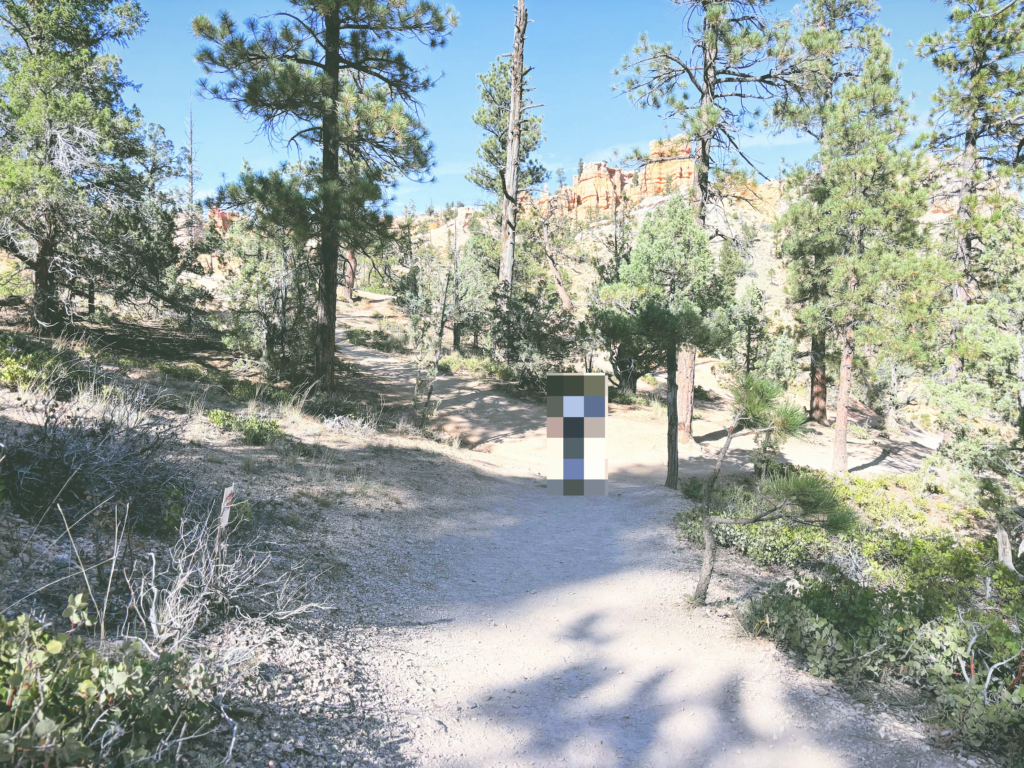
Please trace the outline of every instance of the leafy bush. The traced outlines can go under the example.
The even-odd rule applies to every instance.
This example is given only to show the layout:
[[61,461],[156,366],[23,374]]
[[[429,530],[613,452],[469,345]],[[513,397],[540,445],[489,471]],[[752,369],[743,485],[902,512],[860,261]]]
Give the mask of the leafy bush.
[[383,329],[376,329],[369,331],[359,328],[350,328],[346,335],[349,342],[361,346],[369,347],[387,353],[403,353],[408,351],[403,340]]
[[173,379],[195,382],[209,382],[226,385],[232,381],[230,375],[224,372],[208,369],[198,363],[190,361],[185,363],[177,364],[162,362],[157,362],[155,366],[157,370]]
[[[177,740],[200,732],[213,721],[212,695],[216,677],[182,653],[165,653],[154,659],[137,643],[126,643],[108,657],[86,646],[80,637],[67,634],[54,634],[29,616],[22,615],[10,621],[0,616],[0,676],[7,699],[0,705],[0,762],[24,766],[63,766],[83,764],[125,766],[144,760],[161,760]],[[65,616],[75,616],[85,602],[81,595],[70,600]]]
[[500,362],[487,357],[464,357],[460,355],[452,355],[442,358],[438,363],[438,371],[443,374],[450,375],[458,373],[468,373],[479,376],[492,376],[503,382],[509,382],[514,380],[515,372],[508,366]]
[[70,379],[73,372],[77,380],[85,372],[78,359],[67,350],[58,351],[53,344],[36,340],[24,334],[0,331],[0,384],[14,390],[55,377]]
[[[785,565],[792,566],[823,562],[828,552],[829,536],[818,528],[792,524],[779,520],[757,523],[750,525],[716,525],[712,516],[712,525],[717,543],[721,546],[731,546],[763,565]],[[749,489],[734,485],[719,488],[714,494],[713,507],[718,513],[733,517],[752,516],[755,506],[755,496]],[[700,545],[703,541],[700,517],[696,508],[682,512],[679,517],[680,531],[689,542]],[[683,494],[697,494],[687,497],[696,501],[702,497],[704,484],[691,477]]]
[[275,438],[283,434],[278,425],[277,420],[251,415],[242,417],[220,409],[212,409],[206,415],[214,425],[227,431],[240,432],[246,444],[257,446],[266,445]]
[[836,574],[796,590],[779,585],[750,602],[743,619],[746,627],[800,653],[811,673],[824,676],[900,680],[933,691],[938,717],[974,746],[1001,744],[1019,751],[1016,735],[1024,724],[1024,648],[1021,636],[1000,617],[987,611],[973,610],[927,621],[928,603],[917,593],[875,589]]
[[230,390],[229,394],[232,399],[245,403],[256,401],[276,405],[285,405],[292,401],[293,395],[286,390],[273,386],[246,381],[237,382]]

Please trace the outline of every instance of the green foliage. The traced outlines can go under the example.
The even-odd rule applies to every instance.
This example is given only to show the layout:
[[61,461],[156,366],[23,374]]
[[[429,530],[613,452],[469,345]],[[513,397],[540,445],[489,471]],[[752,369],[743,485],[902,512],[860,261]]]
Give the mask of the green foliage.
[[526,387],[542,388],[544,375],[549,371],[559,370],[572,351],[575,326],[572,315],[564,309],[557,295],[543,286],[534,291],[516,292],[507,302],[495,301],[492,311],[492,341],[505,357],[504,363],[514,371],[516,380]]
[[438,363],[439,372],[449,375],[460,373],[468,373],[483,376],[491,376],[503,382],[512,382],[515,378],[515,373],[509,366],[488,357],[452,355],[442,358]]
[[[511,92],[511,59],[500,56],[484,74],[478,75],[481,105],[473,115],[472,120],[486,135],[476,152],[479,160],[466,175],[467,180],[492,195],[499,206],[502,199],[501,179],[506,171],[507,146]],[[543,140],[541,115],[534,111],[525,111],[520,130],[518,183],[521,190],[533,188],[542,183],[549,175],[535,154]],[[528,109],[530,102],[529,95],[525,94],[523,106]],[[528,72],[524,78],[524,88],[528,87],[529,77]]]
[[278,387],[249,381],[241,381],[232,386],[228,395],[234,400],[244,403],[255,401],[272,405],[284,405],[289,403],[295,398],[289,391]]
[[9,388],[14,389],[45,379],[67,356],[56,353],[51,344],[33,339],[23,334],[0,331],[0,384]]
[[[196,734],[216,718],[212,701],[216,679],[205,667],[180,653],[165,653],[154,659],[137,643],[128,642],[107,657],[88,647],[78,635],[54,634],[25,614],[12,620],[0,616],[0,676],[6,701],[0,711],[0,763],[24,766],[66,766],[88,764],[127,766],[143,760],[164,760],[173,739]],[[65,615],[75,624],[85,623],[84,597],[71,598]]]
[[350,343],[371,348],[388,353],[404,353],[408,351],[402,340],[382,329],[369,330],[358,328],[350,328],[345,334]]
[[196,362],[174,363],[160,361],[155,364],[155,369],[173,379],[194,382],[209,382],[224,385],[230,384],[231,380],[230,374],[206,367]]
[[246,165],[236,183],[227,185],[219,191],[220,202],[242,213],[223,239],[223,248],[232,269],[226,288],[226,304],[232,320],[224,339],[229,347],[246,356],[260,360],[267,375],[273,379],[301,376],[313,355],[316,270],[313,252],[308,244],[315,231],[316,188],[308,165],[295,164],[265,173],[255,172]]
[[242,434],[244,442],[249,445],[259,446],[266,445],[284,433],[279,427],[277,420],[253,415],[241,416],[219,409],[212,409],[206,414],[210,421],[216,426],[227,431],[238,432]]
[[159,126],[147,126],[136,108],[124,104],[123,93],[134,87],[122,74],[119,57],[109,49],[125,44],[140,32],[147,18],[137,2],[114,0],[58,0],[42,4],[3,0],[0,16],[4,44],[0,48],[0,124],[0,220],[3,224],[3,249],[35,273],[33,308],[36,321],[50,326],[71,316],[72,292],[87,287],[107,290],[116,300],[154,296],[183,311],[192,311],[197,294],[175,279],[184,271],[197,268],[173,245],[175,204],[165,185],[180,172],[180,162]]
[[749,630],[764,634],[800,653],[812,674],[847,678],[898,679],[932,690],[938,717],[974,747],[1002,745],[1013,750],[1017,732],[1024,724],[1024,689],[1020,685],[1021,660],[1024,655],[1020,636],[998,615],[976,611],[934,619],[922,618],[922,608],[927,604],[917,593],[863,586],[845,577],[834,575],[812,582],[796,590],[779,585],[751,602],[743,619]]

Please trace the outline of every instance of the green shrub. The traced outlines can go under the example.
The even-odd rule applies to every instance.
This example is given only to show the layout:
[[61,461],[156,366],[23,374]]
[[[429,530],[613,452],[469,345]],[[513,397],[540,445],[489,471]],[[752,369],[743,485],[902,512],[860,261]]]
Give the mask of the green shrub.
[[403,353],[407,351],[404,341],[382,329],[376,329],[369,331],[359,328],[352,328],[347,331],[346,335],[349,342],[361,346],[366,346],[387,353]]
[[245,403],[257,401],[274,405],[284,405],[291,402],[293,395],[286,390],[273,386],[247,381],[242,381],[237,383],[230,389],[229,394],[232,399]]
[[680,483],[679,489],[684,497],[692,501],[697,502],[701,500],[703,496],[704,482],[695,477],[691,477]]
[[657,387],[659,383],[656,377],[652,374],[646,374],[641,376],[640,380],[652,387]]
[[[719,546],[731,546],[763,565],[783,564],[791,566],[825,561],[829,551],[829,536],[818,527],[790,525],[783,521],[773,521],[746,525],[712,525]],[[730,516],[741,517],[749,516],[753,513],[755,501],[753,493],[745,487],[734,485],[724,485],[715,492],[713,506]],[[680,513],[679,522],[682,535],[691,543],[702,544],[703,536],[698,510],[692,509]],[[687,482],[689,492],[702,493],[702,482],[692,479]]]
[[1015,738],[1024,723],[1024,687],[1020,686],[1024,660],[1021,636],[1000,617],[986,611],[969,611],[924,622],[920,617],[928,607],[918,594],[865,587],[841,576],[834,575],[795,591],[780,584],[749,603],[743,618],[748,629],[756,634],[764,634],[801,655],[811,673],[821,676],[900,680],[933,691],[937,717],[974,746],[1001,744],[1020,754]]
[[[146,759],[159,761],[173,740],[198,732],[213,720],[212,695],[216,680],[201,663],[195,663],[182,653],[165,653],[154,659],[137,643],[126,643],[108,657],[86,646],[79,636],[51,633],[37,621],[23,614],[10,621],[0,616],[0,679],[5,700],[0,706],[0,763],[21,766],[44,766],[97,765],[126,766]],[[76,617],[85,604],[81,595],[70,599],[66,617]]]
[[487,357],[464,357],[460,355],[450,355],[441,359],[438,364],[439,373],[450,375],[458,373],[466,373],[481,377],[491,376],[503,382],[512,382],[515,378],[515,373],[511,367]]
[[189,362],[178,364],[163,362],[157,362],[155,366],[158,371],[174,379],[195,382],[209,382],[226,385],[231,382],[230,374],[213,369],[209,369],[195,362]]
[[0,385],[15,389],[48,376],[60,365],[69,370],[74,367],[74,362],[69,354],[56,352],[51,344],[35,340],[23,334],[0,331]]
[[268,444],[275,438],[283,434],[278,425],[277,420],[255,416],[241,416],[219,409],[212,409],[206,415],[214,425],[227,431],[238,432],[242,434],[244,442],[249,445],[260,446]]

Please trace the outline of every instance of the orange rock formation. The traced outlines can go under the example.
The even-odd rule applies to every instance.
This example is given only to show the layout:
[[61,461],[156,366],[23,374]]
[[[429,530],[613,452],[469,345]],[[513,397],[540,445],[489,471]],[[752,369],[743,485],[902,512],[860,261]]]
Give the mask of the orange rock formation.
[[563,187],[553,195],[543,194],[533,202],[545,209],[556,207],[568,212],[576,211],[577,215],[588,212],[600,213],[613,210],[625,201],[634,202],[675,191],[685,191],[692,187],[694,179],[694,162],[691,156],[691,143],[683,137],[679,136],[666,141],[651,141],[649,149],[649,160],[638,172],[611,167],[605,162],[586,163],[581,175],[574,176],[572,186]]

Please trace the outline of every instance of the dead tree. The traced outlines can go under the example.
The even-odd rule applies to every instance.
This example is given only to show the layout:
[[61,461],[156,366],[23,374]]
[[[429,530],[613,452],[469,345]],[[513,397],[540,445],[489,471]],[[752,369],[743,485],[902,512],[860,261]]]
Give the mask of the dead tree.
[[509,125],[507,140],[506,167],[502,178],[502,197],[501,250],[499,268],[499,287],[504,296],[510,296],[513,270],[518,207],[518,177],[520,156],[520,139],[523,111],[524,69],[524,47],[528,17],[524,0],[518,0],[516,15],[511,74]]

